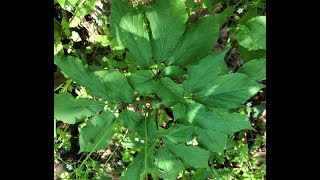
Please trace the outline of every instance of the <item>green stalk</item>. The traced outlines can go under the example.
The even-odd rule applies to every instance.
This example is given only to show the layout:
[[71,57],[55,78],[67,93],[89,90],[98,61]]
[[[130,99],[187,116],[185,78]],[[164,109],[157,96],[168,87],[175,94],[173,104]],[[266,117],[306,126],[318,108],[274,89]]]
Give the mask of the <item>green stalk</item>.
[[61,91],[61,92],[65,92],[70,84],[72,83],[72,79],[68,79],[66,82],[66,84]]
[[146,114],[147,110],[146,105],[146,98],[147,97],[143,96],[144,102],[144,117],[145,133],[145,171],[147,168],[147,149],[148,139],[147,134],[148,136],[147,129],[147,118]]

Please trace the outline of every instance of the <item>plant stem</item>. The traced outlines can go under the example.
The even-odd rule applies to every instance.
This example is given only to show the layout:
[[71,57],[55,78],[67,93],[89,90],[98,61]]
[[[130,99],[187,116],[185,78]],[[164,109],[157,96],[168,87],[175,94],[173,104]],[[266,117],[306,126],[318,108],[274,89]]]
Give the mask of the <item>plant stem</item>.
[[72,83],[72,79],[68,79],[66,82],[66,84],[61,91],[64,92],[67,90],[68,86]]
[[146,102],[146,98],[145,96],[143,97],[144,101],[144,117],[145,133],[145,171],[147,168],[147,149],[148,139],[147,134],[148,136],[147,127],[147,111]]
[[155,118],[157,130],[159,130],[158,117],[158,108],[155,108]]

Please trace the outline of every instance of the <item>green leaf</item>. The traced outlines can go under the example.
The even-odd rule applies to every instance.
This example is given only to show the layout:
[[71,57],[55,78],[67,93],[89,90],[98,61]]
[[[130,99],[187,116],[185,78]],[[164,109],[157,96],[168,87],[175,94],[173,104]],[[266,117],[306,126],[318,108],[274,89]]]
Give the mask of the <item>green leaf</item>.
[[179,79],[183,77],[183,76],[186,72],[185,70],[178,66],[168,66],[162,70],[162,73],[161,71],[162,76],[166,77],[170,77],[172,79]]
[[155,157],[155,161],[154,163],[157,168],[157,170],[156,172],[158,176],[164,179],[169,180],[175,180],[179,173],[184,167],[182,162],[170,153],[166,147],[162,147],[157,150]]
[[98,43],[105,47],[109,46],[110,43],[109,40],[108,36],[104,35],[92,35],[93,37],[93,42],[94,44],[98,44]]
[[184,103],[185,101],[183,95],[183,89],[181,85],[182,84],[176,84],[174,81],[167,77],[164,77],[157,81],[156,88],[156,90],[155,90],[158,96],[162,99],[162,103],[166,106],[168,107],[173,106],[178,103]]
[[59,38],[61,29],[60,28],[59,23],[58,25],[57,21],[54,21],[54,42],[56,42],[58,38],[61,39]]
[[193,137],[192,136],[194,131],[194,127],[192,126],[187,126],[180,124],[171,127],[163,132],[164,133],[166,138],[175,144],[181,143],[185,143],[191,141]]
[[188,104],[186,117],[189,122],[194,125],[206,130],[213,130],[223,132],[230,134],[241,130],[248,129],[253,129],[250,124],[246,115],[237,113],[231,113],[227,111],[224,109],[210,109],[207,107],[200,104],[194,103]]
[[245,24],[248,20],[257,16],[258,16],[257,11],[257,7],[253,7],[249,8],[247,12],[242,16],[238,23],[241,24]]
[[208,166],[208,161],[209,155],[208,151],[207,151],[196,146],[188,146],[184,144],[173,144],[168,141],[165,141],[165,144],[168,148],[170,152],[181,159],[186,165],[191,166],[197,168],[207,168]]
[[251,19],[246,22],[243,27],[241,25],[239,30],[234,32],[234,34],[239,44],[244,47],[249,49],[249,51],[251,50],[266,49],[266,16],[259,16]]
[[55,0],[55,2],[59,3],[62,8],[65,9],[67,5],[70,5],[71,7],[75,7],[77,3],[79,0]]
[[118,118],[119,118],[119,123],[120,121],[121,125],[128,129],[132,131],[137,132],[140,137],[143,138],[145,137],[144,126],[144,117],[139,114],[136,112],[125,110],[121,112]]
[[76,16],[78,16],[82,18],[86,15],[92,12],[95,6],[96,2],[96,0],[87,0],[83,3],[82,3],[78,6],[78,10],[76,14]]
[[200,10],[201,7],[197,4],[196,4],[194,0],[186,0],[185,2],[186,8],[187,8],[189,13],[194,12],[198,10]]
[[174,121],[181,119],[185,116],[186,110],[186,108],[184,104],[180,103],[177,104],[173,107]]
[[191,93],[197,92],[201,90],[211,84],[211,82],[215,80],[219,74],[225,74],[228,72],[228,68],[224,60],[225,53],[226,54],[229,50],[229,48],[225,50],[219,53],[214,53],[207,56],[207,57],[200,61],[200,63],[196,65],[191,67],[188,71],[188,76],[187,80],[183,82],[183,88],[185,89],[186,93],[186,94]]
[[71,36],[71,31],[69,27],[69,22],[64,18],[62,18],[61,22],[62,28],[66,36],[69,37]]
[[[118,118],[121,125],[131,131],[135,132],[139,135],[139,139],[141,139],[145,140],[145,128],[144,119],[145,117],[141,115],[136,112],[125,110],[121,112]],[[149,142],[153,142],[157,136],[158,130],[157,132],[157,127],[155,121],[155,116],[153,115],[149,115],[147,118],[147,128],[148,140]]]
[[[158,137],[158,133],[157,126],[155,122],[156,122],[155,119],[155,114],[151,114],[153,115],[149,115],[146,120],[147,120],[147,130],[148,140],[148,144],[153,144],[157,137]],[[145,135],[144,138],[141,139],[145,139]]]
[[147,10],[146,15],[150,23],[150,28],[152,32],[152,39],[151,43],[152,45],[153,55],[156,61],[161,62],[165,61],[169,57],[169,53],[174,50],[177,44],[185,29],[185,24],[188,18],[188,15],[184,4],[184,0],[160,0],[162,1],[157,1],[149,6]]
[[81,19],[78,17],[74,17],[74,18],[70,20],[69,27],[70,28],[75,28],[81,23]]
[[[201,168],[202,169],[197,169],[193,175],[192,174],[192,179],[196,180],[211,179],[212,179],[212,177],[213,171],[211,169]],[[218,179],[221,180],[223,179]]]
[[220,1],[218,0],[201,0],[200,3],[203,4],[204,8],[208,8],[208,9],[212,8],[212,6],[218,2]]
[[224,149],[226,148],[226,144],[228,139],[227,134],[223,132],[215,130],[210,130],[206,129],[206,130],[201,128],[195,127],[195,132],[197,136],[197,142],[205,148],[210,151],[213,152],[223,153]]
[[75,80],[79,84],[86,87],[93,95],[103,98],[107,100],[113,100],[116,102],[125,102],[130,103],[133,98],[133,91],[128,82],[125,76],[119,72],[115,71],[114,72],[110,72],[103,70],[97,71],[93,71],[89,68],[87,64],[80,60],[74,57],[70,56],[62,56],[64,57],[55,56],[54,60],[56,65],[68,76]]
[[129,82],[136,91],[143,95],[147,95],[153,92],[154,90],[155,85],[155,81],[152,79],[154,76],[154,75],[151,71],[147,70],[139,70],[135,72],[131,74],[132,75],[128,77]]
[[143,149],[142,151],[138,153],[138,154],[128,166],[127,168],[128,169],[123,172],[121,178],[120,176],[120,180],[142,180],[144,176],[145,158],[145,152]]
[[253,50],[249,51],[249,50],[241,46],[238,46],[238,49],[240,53],[241,57],[245,63],[251,60],[255,59],[266,58],[266,50],[261,49],[257,50]]
[[56,121],[57,121],[55,117],[54,119],[54,138],[56,138],[56,125],[57,127]]
[[108,145],[115,131],[114,122],[115,118],[114,114],[108,111],[106,111],[102,113],[95,116],[90,120],[86,122],[86,126],[81,130],[79,138],[80,149],[79,153],[84,152],[88,152],[93,151],[99,149],[105,149]]
[[201,59],[210,53],[216,41],[218,40],[219,26],[216,16],[206,16],[187,26],[187,29],[180,40],[176,48],[167,62],[170,65],[174,64],[183,67],[190,64],[195,64]]
[[87,99],[76,99],[70,94],[65,92],[65,93],[54,94],[54,117],[57,119],[69,124],[74,124],[79,122],[83,120],[87,117],[94,115],[98,112],[103,110],[105,105],[104,102]]
[[109,98],[119,103],[120,102],[125,102],[130,103],[133,99],[134,98],[133,94],[133,90],[129,84],[127,78],[121,73],[117,71],[112,72],[104,71],[106,70],[103,70],[99,71],[95,71],[94,73],[98,75],[101,80],[102,80],[106,87]]
[[233,13],[235,9],[235,5],[233,5],[228,7],[224,10],[224,11],[217,15],[217,20],[220,26],[222,26],[228,19]]
[[117,39],[118,44],[127,48],[130,54],[133,58],[136,64],[140,66],[143,70],[149,67],[151,58],[152,56],[151,51],[151,47],[147,30],[145,20],[142,13],[138,12],[137,9],[133,8],[131,3],[125,0],[112,0],[111,3],[112,5],[110,15],[110,28],[112,36]]
[[262,59],[258,60],[252,60],[244,64],[243,66],[239,68],[237,72],[245,74],[252,79],[256,81],[260,81],[266,79],[266,59]]
[[231,74],[221,75],[209,84],[208,83],[207,88],[197,93],[195,93],[194,98],[195,101],[212,108],[234,108],[242,104],[251,97],[257,93],[260,89],[264,87],[263,85],[259,84],[251,79],[247,76],[243,74],[239,73],[233,73]]

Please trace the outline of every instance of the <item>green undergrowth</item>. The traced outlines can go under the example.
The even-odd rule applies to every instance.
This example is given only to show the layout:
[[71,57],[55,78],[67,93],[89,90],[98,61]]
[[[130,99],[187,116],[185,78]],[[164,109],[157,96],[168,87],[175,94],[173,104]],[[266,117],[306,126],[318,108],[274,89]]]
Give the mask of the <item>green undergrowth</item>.
[[117,0],[89,0],[85,1],[71,0],[55,0],[54,39],[54,62],[56,66],[54,84],[55,175],[62,179],[207,179],[266,179],[265,157],[266,147],[265,115],[266,71],[266,30],[265,1],[259,0],[226,1],[204,0],[200,1],[186,0],[141,0],[137,1]]

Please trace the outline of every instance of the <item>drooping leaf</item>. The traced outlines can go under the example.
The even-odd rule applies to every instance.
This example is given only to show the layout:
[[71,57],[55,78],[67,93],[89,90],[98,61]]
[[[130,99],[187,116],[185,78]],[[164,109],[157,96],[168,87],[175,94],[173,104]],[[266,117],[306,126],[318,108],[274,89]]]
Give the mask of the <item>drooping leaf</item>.
[[234,34],[239,44],[244,47],[249,49],[249,51],[251,50],[266,49],[266,16],[259,16],[252,18],[245,23],[244,26],[240,26],[239,25],[240,29],[235,31]]
[[122,126],[132,131],[137,132],[140,137],[145,137],[144,126],[144,117],[140,115],[136,112],[125,110],[121,112],[118,118]]
[[258,60],[252,60],[244,64],[243,66],[239,68],[237,72],[245,74],[252,79],[256,81],[260,81],[266,79],[266,59],[262,59]]
[[260,89],[264,87],[263,85],[259,84],[251,79],[247,76],[243,74],[239,73],[233,73],[231,74],[221,75],[209,84],[207,88],[199,92],[195,93],[194,98],[195,101],[212,108],[234,108],[242,104],[248,99],[257,93]]
[[228,72],[228,68],[224,60],[224,57],[226,53],[227,53],[229,49],[228,49],[218,53],[216,53],[208,55],[207,57],[200,61],[200,63],[196,65],[191,67],[188,71],[188,76],[187,80],[183,82],[183,88],[185,89],[186,93],[186,94],[191,93],[197,92],[201,90],[211,84],[211,82],[215,80],[216,79],[218,75],[227,73]]
[[227,111],[224,109],[210,109],[207,107],[200,104],[194,103],[192,103],[188,105],[186,112],[187,112],[186,117],[189,122],[194,125],[206,130],[213,130],[223,132],[230,134],[241,130],[248,129],[253,129],[250,124],[247,116],[243,114],[235,113],[231,113]]
[[227,138],[227,134],[223,132],[215,130],[211,130],[205,129],[207,130],[200,128],[196,127],[195,130],[195,132],[197,136],[197,142],[205,148],[210,151],[213,152],[223,153],[224,149],[226,148]]
[[152,45],[153,55],[156,61],[161,62],[165,61],[169,57],[169,53],[174,50],[177,44],[185,29],[185,24],[188,18],[188,15],[184,4],[184,0],[160,0],[162,1],[157,1],[148,7],[146,15],[150,23],[150,28],[152,32],[152,39],[151,43]]
[[86,122],[86,126],[81,130],[79,137],[80,150],[79,153],[82,152],[88,152],[93,151],[99,149],[105,149],[108,145],[115,131],[114,122],[115,117],[114,114],[108,111],[106,111],[102,113],[95,116],[90,120]]
[[179,173],[184,167],[182,162],[170,153],[166,147],[162,147],[158,149],[155,156],[155,161],[154,163],[157,168],[156,172],[158,176],[164,179],[169,180],[175,180],[177,177]]
[[154,90],[155,85],[155,81],[152,79],[154,76],[154,75],[151,71],[145,70],[139,70],[135,72],[131,74],[132,75],[128,77],[128,79],[133,88],[141,94],[144,95],[146,95],[153,92]]
[[70,94],[65,92],[65,93],[54,94],[54,117],[57,119],[69,124],[74,124],[83,120],[87,117],[91,116],[97,113],[98,112],[103,110],[105,105],[104,103],[105,102],[88,99],[76,99]]
[[164,77],[157,81],[156,88],[156,90],[155,90],[158,96],[162,99],[162,103],[166,106],[168,107],[173,106],[178,103],[184,103],[183,90],[181,84],[176,84],[174,81],[167,77]]
[[120,180],[139,180],[143,179],[145,167],[145,153],[144,148],[142,151],[138,153],[138,154],[129,165],[128,164],[127,170],[125,170],[120,178]]
[[193,23],[187,26],[186,30],[178,44],[176,48],[172,54],[168,59],[167,63],[170,65],[176,65],[184,67],[190,64],[196,64],[201,59],[210,53],[215,43],[218,39],[219,28],[219,24],[215,16],[206,16]]
[[172,127],[171,127],[163,132],[165,135],[165,137],[173,143],[176,144],[181,143],[185,143],[191,141],[193,137],[192,136],[194,131],[194,127],[192,126],[187,126],[180,124],[179,124]]
[[133,91],[128,82],[125,76],[118,71],[110,72],[104,70],[98,71],[93,71],[89,68],[87,64],[80,60],[74,57],[70,56],[65,56],[61,57],[56,55],[54,59],[56,65],[67,75],[77,82],[79,84],[86,87],[93,95],[103,98],[107,100],[111,99],[117,102],[125,102],[130,103],[133,98]]
[[191,166],[197,168],[204,168],[208,167],[208,161],[209,155],[208,151],[207,151],[196,146],[188,146],[184,144],[173,144],[168,140],[164,142],[166,143],[165,144],[168,148],[170,152],[181,159],[187,166]]
[[182,77],[186,72],[185,70],[178,66],[167,66],[167,67],[163,69],[161,73],[162,75],[162,76],[166,77],[170,77],[172,79],[178,79],[182,78]]
[[111,3],[112,5],[110,13],[110,28],[112,36],[117,39],[118,44],[123,46],[127,48],[135,63],[143,69],[145,69],[149,67],[152,55],[151,52],[151,47],[147,30],[145,20],[142,13],[133,7],[132,4],[125,0],[112,0]]

